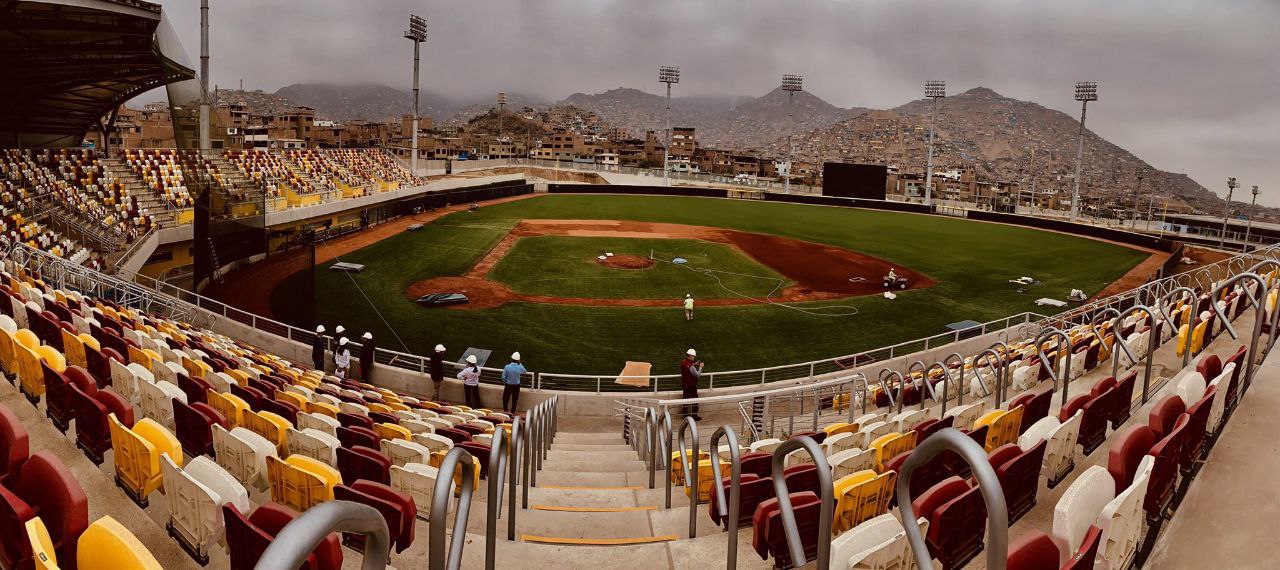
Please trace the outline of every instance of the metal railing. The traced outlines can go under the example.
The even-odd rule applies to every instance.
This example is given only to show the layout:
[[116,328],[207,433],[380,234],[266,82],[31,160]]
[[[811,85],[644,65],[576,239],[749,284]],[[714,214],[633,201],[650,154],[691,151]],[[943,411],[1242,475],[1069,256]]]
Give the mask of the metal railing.
[[391,544],[391,539],[386,520],[380,512],[371,506],[348,501],[328,501],[312,507],[286,525],[273,539],[255,565],[255,570],[273,570],[299,568],[320,542],[332,532],[357,532],[366,536],[361,570],[380,570],[386,567]]

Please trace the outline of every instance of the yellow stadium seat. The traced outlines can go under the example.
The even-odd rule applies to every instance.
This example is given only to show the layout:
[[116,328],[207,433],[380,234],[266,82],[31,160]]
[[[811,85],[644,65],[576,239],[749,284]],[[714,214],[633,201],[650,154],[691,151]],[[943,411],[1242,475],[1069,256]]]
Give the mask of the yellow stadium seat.
[[[671,471],[670,475],[673,484],[686,485],[683,469],[683,459],[682,455],[678,450],[671,453]],[[699,451],[698,456],[698,461],[710,459],[710,453],[705,451]]]
[[63,342],[63,353],[67,361],[68,365],[78,366],[83,368],[87,368],[86,358],[84,344],[80,337],[73,334],[65,329],[61,329],[61,333]]
[[[1196,325],[1192,338],[1191,345],[1191,351],[1193,356],[1197,354],[1202,350],[1208,325],[1209,325],[1209,321],[1202,321]],[[1180,351],[1178,355],[1182,355]]]
[[52,346],[42,345],[34,349],[35,353],[44,361],[48,364],[50,368],[57,372],[65,372],[67,363],[65,358],[62,353]]
[[237,384],[243,387],[247,385],[249,377],[249,374],[240,369],[228,369],[226,372]]
[[860,429],[860,425],[856,423],[836,422],[838,423],[831,424],[823,428],[829,438],[830,437],[842,433],[857,433]]
[[127,357],[130,363],[135,363],[139,364],[148,370],[152,370],[152,362],[154,359],[148,354],[142,350],[130,345],[127,349],[128,354]]
[[972,429],[977,429],[985,425],[990,426],[1003,414],[1007,413],[1007,410],[998,409],[987,412],[974,422]]
[[371,411],[391,414],[394,410],[385,404],[375,402],[367,403],[368,410]]
[[40,341],[34,332],[24,328],[17,331],[15,335],[17,342],[30,349],[34,349],[40,345]]
[[18,370],[14,347],[16,342],[12,334],[6,330],[0,330],[0,367],[2,367],[5,373],[11,375],[15,374]]
[[167,453],[179,467],[183,464],[184,458],[180,445],[175,436],[160,424],[149,418],[145,418],[137,422],[132,429],[125,427],[113,415],[109,416],[117,484],[140,505],[146,507],[148,495],[162,485],[162,472],[159,455]]
[[293,392],[280,391],[276,391],[274,397],[276,400],[292,404],[297,407],[300,411],[310,411],[310,404],[306,397]]
[[35,351],[23,344],[15,344],[15,358],[17,366],[21,390],[29,398],[37,398],[43,395],[45,391],[43,372],[40,365],[41,358]]
[[266,457],[272,500],[301,512],[305,511],[316,504],[333,499],[333,487],[341,483],[341,477],[336,469],[316,459],[300,455],[291,455],[285,461],[273,456]]
[[192,359],[188,357],[182,357],[182,366],[192,378],[196,377],[203,378],[212,373],[212,368],[205,362]]
[[399,425],[387,423],[375,423],[374,430],[380,439],[397,439],[410,440],[412,434],[408,429]]
[[412,408],[404,403],[398,402],[390,402],[386,405],[394,411],[410,411]]
[[[698,503],[709,503],[716,484],[724,477],[728,476],[730,466],[728,462],[720,462],[721,472],[720,477],[714,476],[713,465],[711,459],[703,459],[698,462]],[[691,490],[689,486],[685,484],[684,491],[687,497],[692,495]]]
[[208,404],[223,415],[233,427],[239,426],[243,425],[245,413],[250,413],[248,404],[242,398],[230,393],[220,393],[213,390],[207,390],[207,400]]
[[1020,434],[1020,428],[1022,420],[1023,406],[1019,406],[998,415],[999,410],[990,412],[978,421],[980,426],[982,421],[989,417],[993,418],[989,425],[985,447],[988,452],[1009,443],[1016,443]]
[[244,425],[247,429],[262,436],[277,447],[277,452],[281,455],[287,455],[287,431],[294,426],[289,420],[274,413],[265,411],[261,412],[254,412],[250,410],[245,412],[243,417]]
[[336,416],[340,411],[339,407],[323,402],[311,402],[310,406],[309,406],[311,413],[323,415],[333,418],[336,418]]
[[41,518],[37,516],[29,520],[25,524],[27,538],[32,554],[35,570],[53,570],[58,569],[56,553],[51,537]]
[[905,433],[892,433],[881,436],[871,443],[867,449],[875,451],[875,470],[881,473],[885,471],[885,464],[901,453],[915,449],[918,432],[910,431]]
[[90,525],[80,537],[77,543],[77,567],[84,570],[102,569],[123,570],[159,570],[163,568],[141,541],[119,522],[110,516],[105,516]]
[[897,475],[893,471],[878,474],[871,470],[863,470],[837,480],[834,485],[837,504],[833,530],[838,533],[848,530],[865,521],[887,512]]

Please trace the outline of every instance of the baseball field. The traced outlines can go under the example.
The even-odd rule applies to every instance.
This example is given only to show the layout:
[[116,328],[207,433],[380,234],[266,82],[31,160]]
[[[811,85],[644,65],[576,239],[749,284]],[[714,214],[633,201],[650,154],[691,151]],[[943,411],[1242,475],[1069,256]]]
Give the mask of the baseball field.
[[[314,317],[299,292],[310,281],[301,271],[283,279],[270,295],[271,313],[294,324],[342,324],[358,335],[371,330],[380,347],[422,354],[442,342],[453,359],[468,347],[492,350],[497,365],[517,349],[531,370],[592,374],[618,374],[626,361],[652,362],[654,373],[672,373],[688,347],[696,348],[710,371],[760,367],[838,356],[943,332],[947,323],[969,319],[981,322],[1024,311],[1048,312],[1034,303],[1039,297],[1065,299],[1072,288],[1093,295],[1149,257],[1151,252],[1071,235],[939,216],[735,200],[641,196],[542,195],[439,216],[416,231],[402,231],[336,256],[336,260],[367,265],[362,273],[327,271],[328,261],[316,265]],[[418,296],[434,292],[462,292],[471,302],[455,307],[425,307],[414,302]],[[908,281],[893,300],[884,298],[881,279],[890,269]],[[695,319],[687,322],[680,304],[687,293],[695,298]],[[1023,288],[1008,281],[1027,275],[1039,283]]]

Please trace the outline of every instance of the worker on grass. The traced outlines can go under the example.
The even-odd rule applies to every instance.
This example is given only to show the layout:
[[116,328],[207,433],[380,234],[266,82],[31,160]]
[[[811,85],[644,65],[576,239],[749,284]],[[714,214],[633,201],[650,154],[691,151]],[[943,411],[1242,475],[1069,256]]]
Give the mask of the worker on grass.
[[693,321],[694,300],[691,295],[692,294],[687,294],[683,302],[684,314],[685,312],[686,321]]

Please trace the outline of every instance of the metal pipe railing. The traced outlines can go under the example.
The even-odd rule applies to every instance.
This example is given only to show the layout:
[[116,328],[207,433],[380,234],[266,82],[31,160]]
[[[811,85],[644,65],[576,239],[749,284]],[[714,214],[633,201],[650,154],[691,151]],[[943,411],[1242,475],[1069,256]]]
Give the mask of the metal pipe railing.
[[[883,369],[880,374],[880,380],[884,385],[888,378],[896,378],[898,382],[898,395],[896,399],[896,412],[901,414],[904,400],[906,383],[904,376],[899,371],[888,369]],[[890,408],[892,409],[894,405],[894,398],[890,394]]]
[[[775,494],[785,536],[794,567],[800,567],[808,563],[799,532],[785,479],[785,458],[793,451],[802,449],[808,452],[816,465],[821,495],[816,562],[819,569],[829,569],[830,550],[832,538],[831,531],[835,500],[831,469],[823,467],[828,465],[825,454],[820,446],[810,437],[805,436],[788,440],[781,444],[774,452],[772,460],[772,476]],[[730,541],[736,540],[737,536],[729,536]]]
[[[984,363],[991,369],[993,378],[998,386],[1000,382],[1001,366],[1001,357],[999,353],[991,348],[986,348],[977,355],[973,361],[975,376],[978,381],[979,385],[984,391],[984,397],[988,395],[993,395],[996,401],[993,402],[993,409],[999,409],[1000,405],[998,389],[993,391],[987,384],[983,378],[979,368],[980,364]],[[966,387],[961,386],[962,390]],[[994,363],[991,361],[994,357]]]
[[[1142,403],[1147,404],[1150,394],[1150,381],[1153,364],[1153,355],[1159,340],[1156,336],[1158,332],[1157,325],[1157,311],[1146,305],[1135,305],[1129,309],[1130,313],[1140,311],[1145,312],[1150,323],[1144,369],[1143,382]],[[1136,366],[1137,360],[1125,341],[1117,334],[1117,342]]]
[[[712,451],[712,471],[716,479],[714,485],[715,506],[721,518],[726,519],[727,543],[727,569],[732,570],[736,569],[741,492],[741,469],[740,450],[736,434],[730,426],[724,424],[712,434],[709,447]],[[730,455],[730,487],[729,500],[727,505],[721,478],[719,443],[721,437],[727,438]],[[696,511],[696,503],[691,507],[691,511]]]
[[[1239,390],[1242,395],[1250,385],[1256,369],[1258,339],[1261,333],[1262,323],[1265,318],[1265,297],[1267,285],[1264,279],[1256,273],[1246,272],[1234,276],[1221,283],[1214,291],[1215,295],[1223,289],[1233,285],[1244,279],[1252,279],[1258,284],[1257,295],[1247,287],[1241,287],[1242,293],[1255,306],[1255,313],[1254,326],[1246,359],[1246,368],[1244,380]],[[1216,303],[1211,303],[1212,309],[1219,317],[1223,319],[1225,328],[1233,339],[1238,339],[1239,335]]]
[[[429,523],[429,554],[428,562],[430,570],[456,570],[460,568],[463,550],[466,542],[466,530],[474,489],[474,464],[471,456],[464,448],[454,447],[446,454],[437,472],[437,477],[432,498],[431,517]],[[446,553],[446,526],[453,476],[460,468],[461,484],[452,533],[452,540]]]
[[[936,401],[940,401],[941,408],[938,417],[941,419],[945,418],[947,400],[949,395],[950,377],[950,372],[947,367],[943,362],[935,362],[926,369],[924,375],[924,381]],[[943,387],[941,400],[937,397],[937,393],[929,379],[929,373],[935,369],[939,369],[942,373],[942,383]]]
[[[1113,307],[1105,307],[1093,315],[1090,321],[1090,327],[1096,337],[1101,345],[1105,346],[1105,338],[1103,332],[1103,325],[1099,325],[1099,320],[1109,315],[1113,317],[1112,322],[1113,345],[1123,345],[1123,341],[1121,333],[1120,320],[1122,315],[1119,310]],[[1118,367],[1119,359],[1116,353],[1116,346],[1112,346],[1110,355],[1112,362],[1112,377],[1118,379]],[[1132,353],[1124,346],[1124,352],[1132,359]]]
[[[1055,388],[1061,392],[1061,405],[1065,406],[1067,401],[1067,383],[1070,377],[1071,351],[1071,339],[1065,332],[1057,328],[1048,328],[1040,333],[1035,339],[1037,352],[1042,361],[1042,365],[1048,368],[1049,374],[1054,382]],[[1055,358],[1050,359],[1044,351],[1044,344],[1048,341],[1048,337],[1056,337],[1058,343],[1054,349]],[[1059,361],[1063,359],[1061,355],[1065,344],[1066,355],[1064,364]],[[1060,372],[1059,365],[1063,365]]]
[[905,461],[898,476],[895,490],[898,502],[901,520],[917,565],[921,568],[932,568],[932,559],[919,527],[912,503],[910,488],[911,476],[916,469],[926,464],[940,453],[949,450],[956,452],[969,464],[985,502],[988,520],[987,568],[991,570],[1005,570],[1008,550],[1008,512],[1001,485],[984,449],[968,436],[954,428],[946,428],[935,433],[918,445]]
[[1186,345],[1184,350],[1182,367],[1185,368],[1189,363],[1191,355],[1191,346],[1198,317],[1198,295],[1195,290],[1185,286],[1180,286],[1169,291],[1161,300],[1161,311],[1173,328],[1172,332],[1176,347],[1179,341],[1180,327],[1167,311],[1170,301],[1174,294],[1180,293],[1185,296],[1189,307],[1188,313],[1189,317],[1185,341]]
[[[522,460],[528,460],[523,448],[523,441],[525,436],[520,417],[513,417],[511,427],[511,439],[508,448],[511,458],[509,464],[508,483],[509,487],[508,498],[508,526],[507,533],[509,542],[515,540],[517,492],[522,470],[521,466]],[[525,499],[527,506],[527,482],[526,480]]]
[[996,375],[996,382],[997,404],[996,409],[998,409],[1005,399],[1007,386],[1010,381],[1010,370],[1012,359],[1011,351],[1009,345],[1002,341],[997,340],[987,347],[991,350],[1000,349],[997,353],[1000,359],[1000,365]]
[[[686,416],[683,420],[678,436],[678,443],[682,469],[686,490],[689,495],[689,538],[694,538],[696,534],[696,524],[697,506],[699,501],[698,482],[700,472],[699,465],[699,440],[696,422],[692,417]],[[686,445],[686,435],[692,431],[692,455],[689,454]],[[670,489],[668,485],[668,505],[670,501]],[[692,462],[694,467],[689,467]]]
[[[965,358],[957,352],[954,352],[944,358],[942,363],[949,366],[953,357],[958,361],[958,367],[959,373],[956,382],[958,388],[957,401],[957,406],[963,406],[965,389],[964,380],[964,372],[966,364]],[[949,398],[949,392],[944,392],[944,402],[941,417],[945,417],[945,403],[947,398]]]
[[[923,361],[917,360],[909,364],[905,377],[914,384],[914,378],[913,373],[918,369],[921,374],[921,381],[922,385],[919,388],[920,395],[919,410],[926,410],[926,405],[925,390],[924,385],[928,385],[929,383],[925,373],[927,368]],[[931,387],[929,392],[932,393]]]
[[379,511],[370,506],[349,501],[327,501],[309,509],[293,520],[281,530],[271,542],[255,565],[255,570],[270,570],[299,568],[320,543],[332,532],[355,532],[364,534],[365,540],[361,570],[381,570],[386,568],[391,545],[390,534],[385,519]]

